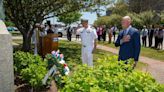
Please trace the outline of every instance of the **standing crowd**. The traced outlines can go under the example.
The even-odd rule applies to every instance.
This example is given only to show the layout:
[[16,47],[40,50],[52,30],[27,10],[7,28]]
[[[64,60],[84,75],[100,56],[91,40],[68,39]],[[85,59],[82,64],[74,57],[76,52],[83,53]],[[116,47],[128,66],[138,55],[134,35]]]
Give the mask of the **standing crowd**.
[[[148,29],[145,25],[141,31],[142,41],[143,46],[146,47],[153,47],[157,49],[162,49],[163,47],[164,32],[164,26],[159,26],[155,27],[154,25],[151,25]],[[154,47],[153,44],[153,40],[154,42]],[[154,41],[153,39],[154,37]]]
[[[138,30],[140,34],[141,38],[141,42],[143,47],[148,47],[162,50],[163,48],[164,32],[164,26],[156,26],[156,27],[153,25],[151,25],[148,27],[144,25],[143,28]],[[103,42],[108,40],[108,44],[109,43],[113,42],[114,44],[116,40],[116,38],[117,38],[120,31],[120,30],[116,25],[112,25],[108,27],[105,25],[101,25],[97,27],[93,27],[97,30],[96,31],[98,38],[97,40],[100,42],[103,41]],[[79,34],[79,28],[82,28],[78,26],[76,30],[76,39],[79,39],[80,35]],[[108,39],[107,38],[108,36]]]

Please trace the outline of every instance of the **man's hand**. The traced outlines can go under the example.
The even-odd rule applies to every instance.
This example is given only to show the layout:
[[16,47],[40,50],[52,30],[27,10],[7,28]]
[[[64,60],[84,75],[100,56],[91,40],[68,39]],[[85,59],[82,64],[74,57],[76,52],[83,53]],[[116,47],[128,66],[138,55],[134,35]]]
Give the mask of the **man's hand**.
[[97,42],[95,38],[94,43],[94,47],[92,51],[92,53],[94,53],[96,49],[97,45]]
[[122,40],[124,41],[122,42],[129,42],[131,38],[130,35],[125,35],[127,36],[124,36]]

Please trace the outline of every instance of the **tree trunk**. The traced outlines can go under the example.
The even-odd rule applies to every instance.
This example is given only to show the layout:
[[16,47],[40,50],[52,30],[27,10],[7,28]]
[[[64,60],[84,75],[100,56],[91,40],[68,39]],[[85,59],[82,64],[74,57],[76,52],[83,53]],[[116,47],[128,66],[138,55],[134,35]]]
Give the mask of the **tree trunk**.
[[26,52],[29,52],[31,49],[31,36],[27,36],[27,34],[25,35],[23,35],[23,43],[22,50]]

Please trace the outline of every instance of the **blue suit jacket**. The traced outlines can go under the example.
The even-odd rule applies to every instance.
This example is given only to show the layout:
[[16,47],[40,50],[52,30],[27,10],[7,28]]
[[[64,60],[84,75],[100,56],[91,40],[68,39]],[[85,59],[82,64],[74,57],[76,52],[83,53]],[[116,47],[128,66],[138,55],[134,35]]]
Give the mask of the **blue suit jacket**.
[[129,42],[124,43],[120,44],[120,41],[123,37],[123,31],[120,32],[116,41],[115,44],[116,47],[120,46],[119,55],[118,61],[119,60],[126,60],[132,58],[136,61],[138,61],[140,52],[141,45],[140,44],[140,35],[137,29],[136,29],[132,27],[128,30],[130,31],[126,34],[130,35],[131,38]]

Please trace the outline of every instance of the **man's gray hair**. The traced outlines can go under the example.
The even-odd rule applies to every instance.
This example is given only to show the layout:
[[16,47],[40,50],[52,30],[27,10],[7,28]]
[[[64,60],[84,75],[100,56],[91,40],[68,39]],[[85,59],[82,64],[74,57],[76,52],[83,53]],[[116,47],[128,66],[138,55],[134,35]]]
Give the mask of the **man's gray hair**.
[[123,19],[125,19],[129,21],[131,24],[132,21],[130,16],[124,16]]

